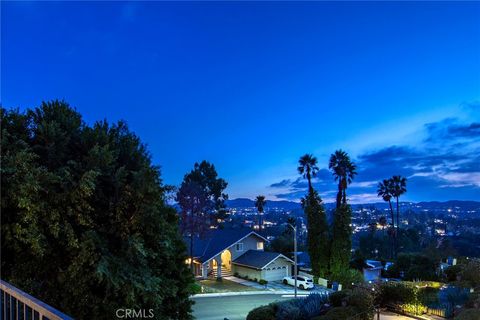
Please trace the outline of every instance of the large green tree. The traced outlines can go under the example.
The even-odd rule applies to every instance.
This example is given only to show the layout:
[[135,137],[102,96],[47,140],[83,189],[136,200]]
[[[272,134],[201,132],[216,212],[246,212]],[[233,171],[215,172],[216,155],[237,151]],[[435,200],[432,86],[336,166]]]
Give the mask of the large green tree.
[[165,188],[161,181],[159,168],[152,165],[150,155],[138,137],[129,130],[125,123],[109,124],[105,121],[97,122],[91,126],[85,124],[78,112],[62,101],[52,101],[25,112],[1,109],[1,163],[1,258],[2,278],[38,298],[79,319],[113,319],[117,308],[152,309],[156,319],[190,319],[191,307],[188,288],[193,279],[185,263],[186,255],[184,245],[178,231],[178,220],[175,210],[165,205]]
[[351,237],[352,233],[351,226],[351,209],[347,202],[346,188],[350,184],[356,175],[356,166],[345,151],[337,150],[331,156],[329,162],[329,169],[332,171],[335,181],[338,181],[338,189],[336,201],[336,206],[332,228],[331,250],[330,261],[330,270],[332,274],[340,273],[343,269],[348,269],[351,255]]
[[310,154],[306,154],[300,158],[297,170],[303,177],[307,179],[308,185],[308,193],[302,201],[304,211],[307,221],[307,245],[311,263],[313,275],[324,277],[328,273],[329,257],[329,238],[328,225],[324,208],[320,197],[313,187],[311,181],[312,177],[315,177],[318,170],[316,157]]
[[307,221],[307,243],[311,264],[313,274],[320,277],[326,277],[329,269],[329,262],[330,246],[328,225],[324,207],[321,199],[317,192],[312,189],[302,201],[302,203]]
[[180,207],[180,212],[181,218],[180,223],[182,234],[189,238],[190,254],[190,267],[193,271],[193,256],[194,239],[199,236],[202,237],[211,225],[217,224],[218,219],[222,219],[225,215],[226,208],[225,201],[229,197],[223,192],[227,186],[227,182],[223,179],[219,177],[214,165],[204,160],[199,163],[195,163],[193,169],[185,175],[181,185],[176,195],[176,199]]
[[330,272],[335,275],[345,269],[348,269],[351,256],[352,241],[351,240],[352,233],[351,222],[351,207],[348,205],[343,205],[336,209],[332,228],[331,237]]

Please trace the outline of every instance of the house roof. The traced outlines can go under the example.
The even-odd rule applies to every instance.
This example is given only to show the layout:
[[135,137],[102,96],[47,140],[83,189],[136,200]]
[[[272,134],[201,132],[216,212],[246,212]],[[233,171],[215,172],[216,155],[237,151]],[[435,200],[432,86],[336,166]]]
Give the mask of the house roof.
[[254,250],[248,250],[247,252],[235,259],[232,263],[235,264],[257,269],[262,269],[280,257],[284,258],[289,261],[293,263],[293,261],[280,253],[273,252],[269,252]]
[[[265,241],[267,241],[265,238],[253,231],[245,228],[246,229],[218,229],[210,231],[203,237],[194,237],[193,256],[194,257],[201,262],[206,262],[220,253],[224,250],[250,235],[252,234]],[[183,238],[187,248],[188,255],[191,255],[190,250],[190,239],[188,236]]]
[[383,265],[382,265],[381,261],[373,260],[366,260],[365,262],[368,267],[371,268],[378,269],[376,268],[380,269],[383,269]]

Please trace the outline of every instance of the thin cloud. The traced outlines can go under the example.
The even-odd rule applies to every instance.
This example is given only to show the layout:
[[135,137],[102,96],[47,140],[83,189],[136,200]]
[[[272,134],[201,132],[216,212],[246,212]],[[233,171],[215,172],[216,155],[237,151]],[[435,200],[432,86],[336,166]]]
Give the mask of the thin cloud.
[[[480,200],[480,121],[470,119],[469,122],[455,118],[447,118],[440,121],[425,124],[423,128],[426,137],[416,146],[404,145],[393,145],[380,149],[367,151],[361,154],[355,159],[358,169],[358,175],[348,189],[349,198],[352,203],[381,201],[376,194],[376,189],[378,182],[393,175],[401,175],[408,178],[408,192],[405,198],[416,200],[434,199],[438,200],[444,197],[451,199],[471,199],[476,196]],[[307,186],[304,179],[281,181],[283,189],[288,191],[275,194],[279,198],[291,199],[302,196],[306,193]],[[336,190],[336,185],[328,169],[321,168],[321,177],[313,180],[313,184],[325,200],[330,198],[329,190]],[[480,104],[468,104],[469,110],[480,110]]]

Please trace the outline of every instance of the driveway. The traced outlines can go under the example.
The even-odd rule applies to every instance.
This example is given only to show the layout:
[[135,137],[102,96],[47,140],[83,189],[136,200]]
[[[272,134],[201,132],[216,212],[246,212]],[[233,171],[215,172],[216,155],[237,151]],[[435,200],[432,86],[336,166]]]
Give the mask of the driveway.
[[[280,291],[289,291],[294,292],[294,287],[290,285],[283,284],[282,281],[273,281],[268,283],[266,287],[255,282],[242,279],[232,276],[224,278],[230,281],[246,286],[254,288],[259,290]],[[297,288],[298,293],[306,294],[314,292],[319,293],[330,292],[330,290],[315,284],[315,288],[311,290],[304,290]]]
[[245,320],[246,317],[249,311],[259,306],[266,305],[272,302],[282,300],[292,299],[291,295],[267,294],[252,294],[248,295],[225,296],[197,297],[193,297],[192,300],[196,302],[193,306],[193,315],[198,320],[223,320],[226,318],[229,320]]

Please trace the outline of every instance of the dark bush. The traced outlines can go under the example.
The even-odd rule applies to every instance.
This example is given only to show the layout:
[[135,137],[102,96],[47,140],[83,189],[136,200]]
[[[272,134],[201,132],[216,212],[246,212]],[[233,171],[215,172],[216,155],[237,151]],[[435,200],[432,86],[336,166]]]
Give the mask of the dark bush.
[[332,273],[329,280],[337,282],[341,284],[343,289],[347,289],[352,287],[352,283],[359,284],[357,283],[362,283],[364,280],[363,274],[359,271],[354,269],[345,269],[347,270],[342,270],[333,274]]
[[430,305],[434,304],[438,302],[438,294],[439,290],[438,288],[428,287],[424,287],[419,289],[418,294],[418,298],[420,302],[424,305]]
[[247,316],[246,320],[276,320],[275,313],[275,309],[276,309],[274,304],[269,304],[269,305],[258,307],[250,311]]
[[191,293],[192,294],[196,294],[201,293],[202,290],[200,285],[196,282],[189,284],[189,290]]
[[259,282],[260,285],[267,285],[268,283],[268,281],[264,279],[260,279]]
[[358,313],[356,308],[354,307],[334,307],[325,314],[325,315],[313,318],[312,320],[344,320],[349,318],[357,314]]
[[455,265],[449,267],[444,270],[444,273],[448,282],[452,282],[457,281],[457,278],[462,270],[461,266],[459,265]]
[[386,306],[387,304],[406,303],[413,303],[415,299],[415,290],[416,288],[412,285],[399,282],[387,282],[379,285],[377,299],[376,303],[382,306]]
[[457,320],[480,320],[480,310],[478,309],[465,309],[456,317],[454,318]]
[[276,320],[303,320],[308,319],[305,311],[302,306],[304,302],[300,299],[296,299],[284,301],[277,303]]
[[303,300],[302,307],[308,319],[320,315],[325,312],[329,308],[328,304],[329,298],[327,294],[312,293],[307,297]]
[[348,291],[344,290],[342,291],[338,291],[330,294],[329,297],[330,303],[331,303],[333,307],[341,307],[343,301],[347,302]]
[[358,310],[358,315],[357,320],[371,320],[374,315],[374,299],[372,295],[369,291],[362,289],[358,288],[349,292],[347,299],[348,299],[347,304],[350,307],[354,307]]

